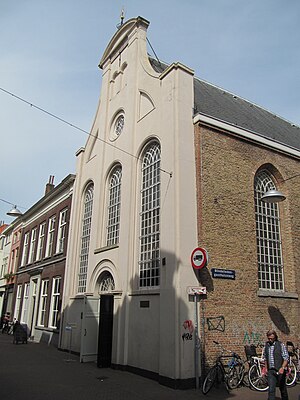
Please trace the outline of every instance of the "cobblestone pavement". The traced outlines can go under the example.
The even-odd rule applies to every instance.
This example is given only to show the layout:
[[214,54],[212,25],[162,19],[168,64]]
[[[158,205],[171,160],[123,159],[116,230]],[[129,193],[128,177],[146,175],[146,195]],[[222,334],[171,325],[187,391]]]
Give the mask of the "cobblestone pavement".
[[[246,388],[240,388],[228,394],[224,388],[213,388],[206,397],[197,389],[183,390],[175,390],[161,385],[155,381],[127,372],[110,369],[98,369],[94,363],[79,363],[79,358],[75,355],[59,351],[55,348],[42,343],[12,344],[12,336],[0,333],[0,400],[67,400],[71,399],[90,400],[169,400],[195,400],[200,398],[210,400],[214,399],[251,400],[267,400],[267,393],[259,393]],[[289,400],[300,400],[300,384],[289,389]],[[279,392],[276,399],[280,399]]]

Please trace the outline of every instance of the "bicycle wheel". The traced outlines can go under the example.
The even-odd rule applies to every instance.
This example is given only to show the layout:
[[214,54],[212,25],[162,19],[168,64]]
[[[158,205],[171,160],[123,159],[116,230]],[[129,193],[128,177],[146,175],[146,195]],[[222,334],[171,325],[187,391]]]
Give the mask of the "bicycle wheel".
[[287,386],[291,386],[295,383],[297,375],[297,372],[296,367],[293,361],[291,359],[288,365],[288,368],[286,376],[286,384]]
[[236,366],[232,366],[234,367],[230,367],[229,370],[226,371],[224,378],[225,382],[227,385],[229,389],[233,389],[237,388],[242,379],[240,379],[240,376],[238,370]]
[[258,391],[264,391],[268,390],[268,383],[266,375],[262,375],[257,365],[258,364],[254,364],[250,367],[249,372],[249,380],[250,386],[254,389]]
[[[245,381],[248,381],[248,379],[245,379],[246,374],[248,377],[248,373],[246,373],[246,365],[248,368],[248,364],[247,361],[243,361],[240,357],[237,359],[237,363],[235,366],[237,370],[238,376],[238,382],[237,386],[239,386],[242,384],[246,385],[246,383]],[[248,387],[249,385],[249,384],[247,385]]]
[[241,382],[243,386],[248,387],[250,387],[249,378],[249,370],[250,366],[248,361],[245,361],[243,365],[243,377],[242,382]]
[[203,394],[207,394],[211,389],[215,381],[217,374],[217,368],[219,368],[215,365],[209,370],[204,380],[202,387],[202,392]]

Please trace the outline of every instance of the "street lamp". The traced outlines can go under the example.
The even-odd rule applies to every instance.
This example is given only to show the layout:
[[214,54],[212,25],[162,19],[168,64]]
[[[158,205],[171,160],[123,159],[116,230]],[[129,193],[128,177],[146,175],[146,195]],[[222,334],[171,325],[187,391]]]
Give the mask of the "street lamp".
[[12,217],[18,217],[22,215],[22,213],[17,207],[17,206],[10,202],[1,198],[0,197],[0,201],[1,201],[5,203],[10,204],[12,206],[13,206],[11,210],[6,213],[8,215]]
[[6,213],[8,215],[12,217],[17,217],[23,214],[22,213],[19,209],[18,209],[16,205],[14,205],[11,210]]
[[286,198],[286,196],[281,192],[275,189],[270,189],[272,190],[268,190],[261,198],[261,202],[262,201],[266,203],[277,203],[285,200]]

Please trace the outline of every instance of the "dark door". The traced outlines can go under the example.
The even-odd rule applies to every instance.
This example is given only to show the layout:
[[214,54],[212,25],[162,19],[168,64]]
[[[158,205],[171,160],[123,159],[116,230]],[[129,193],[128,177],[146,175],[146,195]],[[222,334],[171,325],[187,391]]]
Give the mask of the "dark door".
[[111,363],[112,343],[113,321],[113,309],[114,299],[113,295],[102,295],[100,298],[100,321],[99,325],[98,346],[98,350],[97,365],[99,368],[104,367],[110,367]]

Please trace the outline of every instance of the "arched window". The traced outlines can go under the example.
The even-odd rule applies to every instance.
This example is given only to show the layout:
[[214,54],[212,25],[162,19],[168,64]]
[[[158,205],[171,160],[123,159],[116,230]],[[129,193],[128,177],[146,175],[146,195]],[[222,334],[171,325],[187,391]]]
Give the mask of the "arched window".
[[110,177],[109,184],[108,207],[107,232],[107,246],[117,244],[119,241],[120,214],[121,196],[121,186],[122,170],[120,166],[117,166],[113,171]]
[[160,153],[160,147],[158,143],[151,143],[147,148],[144,154],[142,161],[141,198],[140,227],[140,247],[139,270],[139,285],[141,288],[146,287],[157,287],[160,283],[160,162],[161,158]]
[[256,225],[257,250],[258,270],[258,281],[260,289],[278,290],[283,291],[284,289],[282,251],[280,229],[279,208],[277,203],[265,203],[260,200],[263,194],[269,190],[277,188],[270,174],[267,170],[262,170],[257,173],[254,184],[255,207]]
[[83,213],[82,226],[81,238],[80,255],[79,273],[78,284],[78,292],[82,293],[86,291],[88,262],[90,237],[93,202],[94,185],[91,182],[87,188],[85,192],[84,199]]
[[111,292],[115,290],[115,284],[114,280],[112,276],[109,272],[105,272],[101,275],[100,279],[99,290],[99,294],[103,293],[104,292]]

